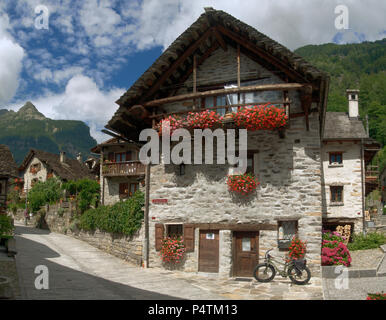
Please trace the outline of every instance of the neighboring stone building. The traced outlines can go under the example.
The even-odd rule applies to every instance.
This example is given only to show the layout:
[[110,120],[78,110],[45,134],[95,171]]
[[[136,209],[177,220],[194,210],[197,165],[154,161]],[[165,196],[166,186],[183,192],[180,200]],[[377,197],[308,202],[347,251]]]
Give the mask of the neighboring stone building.
[[[202,165],[190,164],[179,165],[165,164],[151,165],[149,203],[149,266],[161,266],[159,254],[162,238],[168,235],[184,235],[187,250],[186,259],[181,268],[187,271],[215,272],[226,276],[251,276],[253,269],[268,249],[274,248],[273,256],[284,256],[288,249],[289,241],[295,234],[307,242],[307,258],[314,275],[320,273],[321,233],[322,228],[321,129],[324,123],[329,80],[328,76],[318,70],[283,46],[226,13],[209,8],[183,33],[172,44],[117,102],[120,107],[106,127],[128,139],[137,141],[142,129],[154,126],[156,121],[171,113],[180,114],[212,108],[221,114],[237,109],[234,104],[260,104],[268,102],[284,107],[290,118],[288,126],[283,130],[248,132],[248,170],[254,173],[260,183],[256,193],[244,199],[229,192],[226,182],[228,173],[232,173],[232,166],[225,164]],[[148,245],[144,238],[144,249]]]
[[138,159],[139,148],[133,143],[128,143],[122,139],[112,138],[98,145],[91,150],[92,153],[100,154],[100,174],[101,196],[101,203],[105,205],[110,205],[127,198],[134,194],[135,191],[139,190],[141,181],[144,182],[145,167]]
[[95,175],[91,174],[87,166],[82,162],[80,158],[76,159],[71,159],[66,157],[65,152],[61,152],[60,154],[55,154],[35,149],[31,149],[23,161],[19,169],[24,178],[24,191],[27,192],[36,182],[40,181],[44,182],[51,177],[56,177],[63,181],[76,180],[84,178],[95,179]]
[[344,112],[327,112],[325,123],[322,147],[323,172],[322,176],[324,188],[323,189],[323,228],[333,230],[339,225],[351,225],[351,233],[356,232],[361,232],[364,227],[364,214],[365,196],[374,189],[374,177],[378,174],[371,171],[369,165],[376,152],[380,149],[380,145],[374,140],[370,139],[359,116],[359,110],[358,101],[359,90],[347,90],[348,104],[348,113]]
[[18,177],[17,166],[15,162],[12,154],[8,146],[4,145],[0,145],[0,213],[5,212],[6,207],[7,195],[13,179]]

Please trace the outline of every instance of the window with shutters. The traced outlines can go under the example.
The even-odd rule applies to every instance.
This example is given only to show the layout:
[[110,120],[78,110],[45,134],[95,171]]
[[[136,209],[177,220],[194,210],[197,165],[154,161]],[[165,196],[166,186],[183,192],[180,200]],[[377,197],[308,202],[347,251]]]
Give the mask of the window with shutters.
[[296,220],[292,220],[288,221],[278,221],[278,245],[279,249],[288,249],[293,238],[297,234],[298,230],[298,221]]
[[331,203],[334,204],[342,204],[343,202],[343,186],[330,186],[330,195]]
[[162,241],[165,236],[170,237],[183,237],[186,250],[186,252],[193,252],[195,244],[194,237],[194,226],[190,224],[167,224],[165,229],[164,225],[157,223],[155,226],[155,245],[156,251],[160,250],[162,246]]
[[182,237],[183,235],[183,225],[181,224],[169,224],[171,225],[167,225],[167,236],[170,237]]
[[135,195],[134,194],[139,188],[139,183],[130,183],[129,192],[129,196]]

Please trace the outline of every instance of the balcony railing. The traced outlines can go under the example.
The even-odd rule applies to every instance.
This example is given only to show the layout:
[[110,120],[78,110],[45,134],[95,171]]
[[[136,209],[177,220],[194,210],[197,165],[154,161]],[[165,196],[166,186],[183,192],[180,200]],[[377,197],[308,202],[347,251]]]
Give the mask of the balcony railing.
[[125,161],[127,162],[108,163],[104,163],[102,167],[102,174],[105,176],[132,176],[145,174],[145,165],[143,164],[139,161]]
[[370,165],[366,167],[365,178],[366,176],[366,182],[372,182],[370,181],[377,182],[378,182],[379,176],[379,170],[378,166]]

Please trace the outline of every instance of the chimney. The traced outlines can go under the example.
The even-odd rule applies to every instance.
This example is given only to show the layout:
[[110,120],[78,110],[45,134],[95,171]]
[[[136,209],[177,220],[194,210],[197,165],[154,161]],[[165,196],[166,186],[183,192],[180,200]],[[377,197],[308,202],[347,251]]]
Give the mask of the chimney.
[[77,159],[81,164],[82,162],[82,154],[79,152],[77,155]]
[[63,151],[61,151],[60,154],[60,162],[63,163],[66,161],[66,153]]
[[347,89],[346,92],[348,99],[349,117],[352,118],[358,118],[359,116],[359,107],[358,103],[359,103],[358,97],[359,93],[359,90],[355,89]]

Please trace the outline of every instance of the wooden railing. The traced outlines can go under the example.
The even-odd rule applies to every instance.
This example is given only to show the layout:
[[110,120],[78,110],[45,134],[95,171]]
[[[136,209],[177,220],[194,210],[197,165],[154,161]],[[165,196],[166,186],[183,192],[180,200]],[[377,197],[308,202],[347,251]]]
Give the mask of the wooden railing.
[[367,181],[368,180],[374,180],[378,181],[379,175],[379,170],[378,166],[370,165],[366,167],[365,176]]
[[143,164],[139,161],[126,161],[128,162],[108,163],[104,163],[102,169],[102,174],[105,176],[125,176],[132,175],[130,176],[146,174],[145,173],[145,165]]

